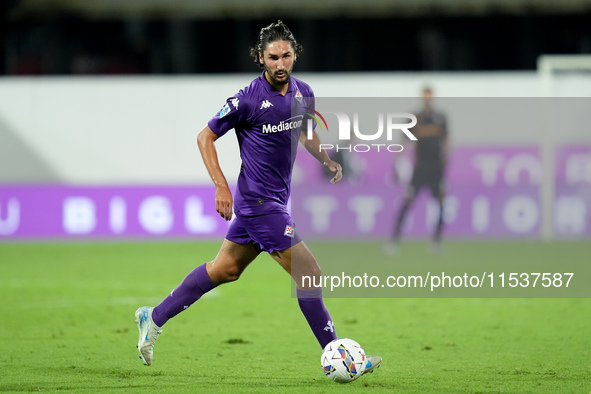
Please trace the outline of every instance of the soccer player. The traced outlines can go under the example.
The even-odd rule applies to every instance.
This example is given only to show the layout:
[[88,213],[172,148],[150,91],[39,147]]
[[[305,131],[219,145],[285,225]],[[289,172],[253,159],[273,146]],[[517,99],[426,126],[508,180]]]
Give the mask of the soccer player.
[[431,249],[432,253],[441,253],[441,239],[443,224],[445,189],[444,173],[448,157],[448,134],[445,115],[432,109],[432,101],[433,93],[430,87],[425,87],[422,93],[424,107],[417,116],[417,124],[412,131],[416,138],[414,170],[410,184],[407,189],[404,200],[397,217],[393,233],[390,242],[385,245],[384,254],[391,255],[396,252],[401,236],[403,224],[407,213],[419,191],[424,187],[428,187],[439,205],[439,213],[432,240]]
[[[153,359],[153,347],[166,322],[201,298],[203,294],[222,284],[237,280],[250,263],[263,251],[269,253],[296,282],[298,303],[312,331],[322,348],[336,337],[333,321],[323,302],[321,289],[303,286],[302,275],[319,276],[321,271],[317,261],[300,237],[287,210],[292,170],[298,143],[302,143],[310,153],[334,174],[331,183],[338,183],[342,177],[341,166],[319,148],[320,140],[314,131],[312,139],[307,139],[307,131],[303,131],[306,107],[314,108],[313,92],[309,85],[290,75],[302,48],[286,25],[279,21],[261,29],[255,48],[251,48],[251,55],[258,66],[263,69],[262,75],[227,101],[220,112],[213,117],[198,135],[197,142],[205,165],[216,188],[215,197],[216,211],[228,222],[235,216],[217,255],[213,260],[197,267],[156,307],[140,307],[135,313],[139,331],[138,349],[145,364],[151,366]],[[242,164],[234,197],[219,164],[215,141],[234,128],[239,144]],[[372,372],[382,363],[379,356],[368,356],[365,373]]]

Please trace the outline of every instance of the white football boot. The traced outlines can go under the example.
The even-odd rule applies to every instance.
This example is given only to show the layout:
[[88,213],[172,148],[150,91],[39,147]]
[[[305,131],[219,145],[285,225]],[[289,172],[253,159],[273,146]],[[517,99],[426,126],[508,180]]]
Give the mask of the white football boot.
[[371,373],[381,365],[382,359],[380,356],[374,355],[369,355],[365,356],[367,357],[365,369],[362,375],[368,374]]
[[139,335],[139,339],[137,347],[140,353],[140,357],[144,362],[145,365],[150,366],[153,360],[153,350],[156,340],[162,332],[162,329],[155,324],[152,319],[152,314],[153,308],[144,306],[137,309],[135,313],[136,323],[138,325]]

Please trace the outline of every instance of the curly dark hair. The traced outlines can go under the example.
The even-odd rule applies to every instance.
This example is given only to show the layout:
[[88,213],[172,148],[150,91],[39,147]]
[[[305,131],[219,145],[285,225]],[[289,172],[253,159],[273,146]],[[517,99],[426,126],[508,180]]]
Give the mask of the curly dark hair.
[[289,41],[294,51],[296,56],[300,56],[303,51],[302,45],[297,42],[293,34],[285,24],[280,19],[276,23],[272,23],[267,26],[262,28],[259,34],[256,45],[250,49],[250,54],[259,68],[264,68],[264,66],[259,59],[259,54],[262,54],[268,43],[280,40]]

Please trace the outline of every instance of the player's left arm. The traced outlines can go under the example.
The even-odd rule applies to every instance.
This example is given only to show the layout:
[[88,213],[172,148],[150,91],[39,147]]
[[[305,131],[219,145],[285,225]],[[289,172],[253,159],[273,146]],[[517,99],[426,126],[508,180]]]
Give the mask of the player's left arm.
[[307,132],[301,131],[299,140],[302,144],[310,154],[314,157],[320,162],[330,171],[335,174],[330,183],[335,184],[342,179],[342,169],[341,165],[337,162],[332,160],[329,156],[325,150],[320,149],[321,142],[320,139],[315,131],[312,132],[312,138],[310,139],[307,138]]

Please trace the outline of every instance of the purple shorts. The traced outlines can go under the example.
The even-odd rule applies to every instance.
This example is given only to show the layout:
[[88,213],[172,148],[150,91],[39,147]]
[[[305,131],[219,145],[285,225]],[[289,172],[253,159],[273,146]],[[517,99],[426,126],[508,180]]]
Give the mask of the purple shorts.
[[240,244],[247,244],[252,243],[257,252],[265,251],[271,253],[274,251],[282,251],[302,241],[297,233],[290,216],[287,212],[275,212],[262,215],[252,216],[244,216],[236,214],[234,219],[230,225],[225,238],[233,242]]

